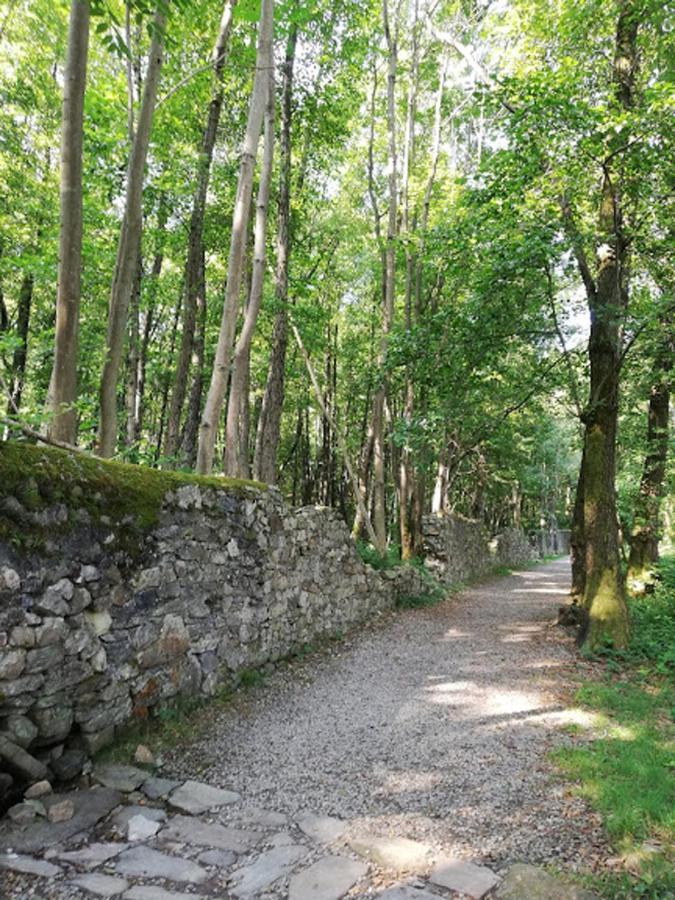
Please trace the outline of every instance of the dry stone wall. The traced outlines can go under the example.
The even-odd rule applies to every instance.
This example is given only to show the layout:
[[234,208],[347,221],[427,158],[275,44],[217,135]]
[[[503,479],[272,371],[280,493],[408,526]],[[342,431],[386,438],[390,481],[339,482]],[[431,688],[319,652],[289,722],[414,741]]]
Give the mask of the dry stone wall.
[[[136,481],[144,470],[70,457],[53,451],[34,452],[30,463],[19,457],[13,489],[0,489],[0,803],[13,781],[35,781],[46,776],[65,780],[79,773],[85,757],[111,742],[119,731],[177,696],[207,696],[245,669],[272,663],[323,637],[343,631],[394,606],[398,600],[439,595],[438,586],[412,565],[379,572],[361,561],[345,524],[334,510],[314,508],[289,509],[276,489],[247,483],[233,484],[145,473],[157,504],[152,516]],[[425,521],[427,566],[445,584],[466,581],[490,571],[496,559],[479,524],[456,518]],[[523,539],[512,536],[500,545],[499,562],[521,562]]]
[[303,645],[347,628],[394,605],[398,590],[377,572],[361,562],[345,525],[332,510],[311,508],[289,511],[277,491],[243,487],[233,491],[185,485],[166,495],[156,526],[138,540],[141,546],[122,549],[118,526],[90,520],[83,510],[74,529],[65,526],[65,514],[50,508],[38,514],[54,523],[48,543],[37,553],[19,553],[8,543],[0,543],[0,768],[26,778],[42,777],[45,763],[58,773],[65,744],[92,753],[113,739],[115,731],[176,695],[211,695],[219,683],[245,668],[277,660]]

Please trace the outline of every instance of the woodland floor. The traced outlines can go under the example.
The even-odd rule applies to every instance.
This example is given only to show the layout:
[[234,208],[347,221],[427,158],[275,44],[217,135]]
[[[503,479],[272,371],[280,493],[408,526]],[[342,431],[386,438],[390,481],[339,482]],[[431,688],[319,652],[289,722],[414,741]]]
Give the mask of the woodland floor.
[[[161,774],[172,779],[193,779],[236,792],[209,820],[227,828],[254,828],[254,833],[229,831],[246,839],[248,849],[233,845],[226,859],[206,847],[230,848],[224,831],[215,845],[197,834],[199,818],[190,826],[179,816],[167,818],[173,794],[162,804],[163,830],[143,844],[92,845],[118,857],[98,866],[104,889],[129,898],[187,897],[163,890],[190,879],[179,870],[185,865],[196,879],[189,896],[291,898],[339,897],[332,866],[342,867],[352,897],[428,898],[458,896],[441,888],[429,866],[454,856],[485,866],[501,876],[512,863],[552,864],[567,872],[599,868],[611,854],[597,816],[559,778],[546,753],[553,748],[585,739],[566,732],[565,725],[584,724],[586,715],[571,700],[585,664],[579,661],[568,635],[554,624],[558,607],[568,593],[569,563],[564,559],[477,584],[433,607],[399,612],[320,653],[275,671],[265,682],[209,714],[206,727],[165,754]],[[21,874],[11,859],[5,861],[4,897],[89,897],[84,881],[67,867],[75,864],[70,844],[57,838],[46,856],[58,865],[56,881]],[[323,893],[302,883],[309,862],[328,866],[331,886]],[[115,840],[115,813],[85,837],[85,848],[94,840]],[[307,817],[336,817],[306,828]],[[163,869],[174,861],[179,869],[173,876]],[[140,802],[138,788],[125,802]],[[325,857],[329,845],[341,856]],[[121,876],[139,878],[129,887]],[[155,872],[144,876],[140,862]],[[261,888],[249,887],[262,874]]]

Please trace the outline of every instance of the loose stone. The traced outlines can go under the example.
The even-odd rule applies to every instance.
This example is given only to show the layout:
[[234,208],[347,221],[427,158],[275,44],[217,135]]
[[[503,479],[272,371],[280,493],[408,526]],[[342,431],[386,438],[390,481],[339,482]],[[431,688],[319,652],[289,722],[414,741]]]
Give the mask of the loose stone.
[[75,811],[75,807],[73,801],[69,799],[65,799],[60,801],[52,803],[47,807],[47,818],[52,823],[58,823],[65,822],[73,818]]
[[92,773],[94,780],[107,787],[124,792],[131,792],[140,786],[147,778],[147,773],[135,767],[123,765],[109,764],[110,765],[97,766]]
[[129,820],[127,828],[127,837],[130,842],[142,841],[151,838],[159,831],[161,824],[143,815],[135,815]]
[[52,792],[52,787],[49,781],[45,780],[42,780],[30,786],[26,791],[24,795],[26,799],[33,799],[41,797]]
[[519,900],[523,898],[530,900],[598,900],[597,895],[575,885],[567,884],[559,880],[540,868],[524,864],[517,864],[510,867],[504,879],[495,892],[495,897],[499,900]]

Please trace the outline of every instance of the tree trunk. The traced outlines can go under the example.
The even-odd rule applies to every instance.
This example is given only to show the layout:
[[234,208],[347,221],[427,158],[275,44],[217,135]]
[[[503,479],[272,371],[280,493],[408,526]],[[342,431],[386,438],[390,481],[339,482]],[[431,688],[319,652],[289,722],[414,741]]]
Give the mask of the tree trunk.
[[126,439],[125,444],[127,448],[133,447],[138,439],[139,415],[139,394],[141,353],[140,340],[140,298],[143,274],[142,269],[142,261],[139,256],[136,276],[134,282],[131,301],[130,325],[128,339],[126,402]]
[[283,68],[281,111],[280,159],[280,176],[277,223],[275,289],[275,298],[278,308],[275,319],[269,367],[256,435],[253,477],[265,483],[277,483],[277,461],[285,385],[285,363],[288,338],[288,283],[291,246],[290,213],[290,191],[292,136],[292,106],[294,65],[298,34],[298,28],[295,22],[290,26]]
[[251,345],[261,304],[265,276],[267,219],[274,150],[274,117],[275,109],[274,72],[270,67],[264,127],[264,146],[256,208],[254,233],[253,266],[249,298],[243,325],[235,350],[229,397],[226,427],[225,474],[233,477],[244,478],[250,477],[247,440],[249,419],[248,400]]
[[226,389],[236,325],[243,266],[246,248],[246,232],[251,201],[253,176],[263,117],[268,95],[268,74],[273,62],[273,0],[262,0],[257,52],[256,70],[241,161],[233,216],[227,278],[221,323],[210,385],[201,421],[197,457],[197,471],[202,474],[209,474],[212,469],[216,437]]
[[206,317],[207,313],[205,267],[204,253],[202,252],[200,275],[200,286],[197,297],[197,322],[191,363],[192,375],[192,381],[188,399],[188,404],[181,444],[181,456],[185,465],[194,468],[196,462],[197,440],[204,382],[204,364]]
[[79,313],[81,290],[83,198],[82,189],[82,160],[84,101],[88,52],[90,11],[88,0],[73,0],[70,14],[67,57],[64,82],[61,146],[60,205],[60,235],[54,359],[47,401],[47,407],[51,418],[47,425],[47,437],[75,445],[77,441],[77,417],[74,405],[77,399],[77,374]]
[[125,207],[111,292],[106,343],[106,356],[101,382],[98,454],[107,458],[114,454],[117,440],[117,382],[121,359],[129,304],[140,251],[142,227],[142,195],[144,174],[163,58],[163,50],[166,22],[166,16],[162,3],[154,14],[151,42],[141,107],[128,167]]
[[572,517],[570,535],[570,541],[572,576],[571,596],[575,604],[582,603],[585,591],[585,564],[584,517],[584,474],[585,470],[583,454],[578,478]]
[[647,448],[638,496],[636,501],[632,531],[630,539],[630,552],[628,566],[628,579],[633,588],[642,590],[653,581],[654,567],[659,558],[658,547],[661,531],[660,513],[665,480],[669,438],[670,402],[672,360],[675,355],[675,341],[668,331],[670,326],[666,321],[663,325],[666,335],[657,358],[655,367],[660,378],[651,388],[648,411]]
[[223,76],[226,50],[232,27],[232,12],[237,0],[226,0],[215,46],[213,52],[214,85],[203,136],[197,174],[197,182],[193,200],[184,277],[185,284],[182,315],[182,329],[177,364],[174,379],[164,452],[167,457],[175,456],[178,449],[180,426],[191,362],[194,351],[195,331],[200,297],[205,209],[213,156],[224,97]]
[[30,317],[33,296],[34,278],[33,274],[28,272],[23,277],[19,293],[17,313],[16,335],[20,342],[13,353],[12,360],[10,393],[8,405],[8,413],[11,417],[20,408],[25,377],[27,358]]
[[[388,54],[387,101],[388,152],[388,192],[389,196],[387,234],[384,257],[383,304],[382,330],[378,368],[382,369],[385,361],[389,334],[393,322],[395,290],[395,261],[398,201],[397,194],[397,160],[395,92],[397,69],[397,26],[392,33],[389,18],[388,0],[383,0],[383,24]],[[383,556],[386,551],[387,535],[386,502],[385,427],[384,409],[386,396],[386,383],[383,375],[382,382],[375,391],[373,409],[373,524],[377,541],[376,547]]]

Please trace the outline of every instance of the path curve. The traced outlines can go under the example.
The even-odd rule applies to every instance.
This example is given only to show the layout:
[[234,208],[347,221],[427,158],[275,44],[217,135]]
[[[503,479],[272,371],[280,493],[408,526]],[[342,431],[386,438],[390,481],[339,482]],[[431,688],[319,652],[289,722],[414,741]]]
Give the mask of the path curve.
[[604,840],[596,818],[556,780],[546,754],[551,747],[568,741],[560,727],[582,715],[567,706],[573,686],[574,651],[567,636],[553,626],[558,608],[569,591],[569,561],[559,560],[475,585],[435,607],[396,614],[385,626],[370,628],[331,651],[274,672],[264,687],[247,692],[216,715],[206,733],[190,745],[170,752],[165,766],[187,777],[196,777],[240,792],[250,803],[294,816],[305,810],[349,819],[351,830],[428,841],[440,849],[494,866],[513,861],[556,862],[564,866],[583,867],[589,846],[597,853]]

